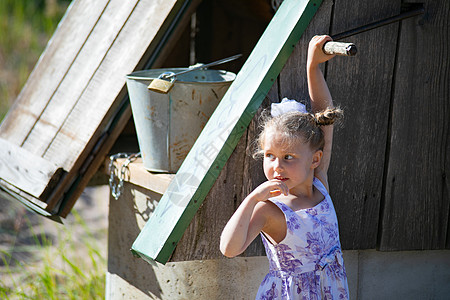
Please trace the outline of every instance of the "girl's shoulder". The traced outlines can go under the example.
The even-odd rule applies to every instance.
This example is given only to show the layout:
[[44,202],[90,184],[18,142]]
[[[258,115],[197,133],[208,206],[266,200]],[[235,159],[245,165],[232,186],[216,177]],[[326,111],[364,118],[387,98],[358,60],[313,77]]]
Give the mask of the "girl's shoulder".
[[281,209],[275,203],[270,200],[258,202],[256,209],[256,213],[264,215],[265,220],[265,224],[262,230],[267,236],[269,236],[271,241],[277,243],[283,240],[286,234],[287,227],[285,215]]
[[281,216],[285,217],[279,205],[276,204],[279,202],[273,199],[269,199],[264,201],[258,202],[258,203],[255,208],[255,212],[263,214],[269,216],[267,217],[276,216]]

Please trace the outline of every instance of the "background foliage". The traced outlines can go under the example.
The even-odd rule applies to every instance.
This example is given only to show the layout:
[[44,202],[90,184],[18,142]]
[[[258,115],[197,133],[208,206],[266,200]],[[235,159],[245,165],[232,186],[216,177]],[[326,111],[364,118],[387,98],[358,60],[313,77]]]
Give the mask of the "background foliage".
[[0,120],[2,120],[8,109],[19,93],[53,33],[71,1],[69,0],[0,0]]
[[[85,205],[80,214],[74,209],[72,215],[67,218],[64,225],[55,223],[26,210],[19,204],[0,199],[0,299],[104,299],[106,262],[104,242],[106,235],[106,228],[102,222],[100,226],[95,226],[100,214],[93,200],[85,195],[78,205]],[[70,0],[0,0],[0,122],[20,92],[71,2]],[[84,222],[87,212],[95,211],[94,216],[88,217],[89,225]],[[107,195],[101,199],[108,199]]]

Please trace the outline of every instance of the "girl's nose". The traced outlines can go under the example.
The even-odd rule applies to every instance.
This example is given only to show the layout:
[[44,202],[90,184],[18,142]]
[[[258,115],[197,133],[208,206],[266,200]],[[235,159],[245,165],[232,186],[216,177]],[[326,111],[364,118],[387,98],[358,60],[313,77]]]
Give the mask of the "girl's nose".
[[275,158],[274,165],[274,170],[277,171],[277,172],[282,170],[283,168],[281,161],[278,157],[276,160]]

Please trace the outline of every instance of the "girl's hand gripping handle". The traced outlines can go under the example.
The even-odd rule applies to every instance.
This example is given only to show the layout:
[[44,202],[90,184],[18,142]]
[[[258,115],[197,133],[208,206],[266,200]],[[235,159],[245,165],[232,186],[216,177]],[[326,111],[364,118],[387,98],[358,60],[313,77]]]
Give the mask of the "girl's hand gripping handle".
[[356,55],[357,51],[355,44],[351,43],[335,42],[329,41],[324,44],[323,49],[324,53],[330,55],[337,54],[335,55],[348,56],[352,56]]

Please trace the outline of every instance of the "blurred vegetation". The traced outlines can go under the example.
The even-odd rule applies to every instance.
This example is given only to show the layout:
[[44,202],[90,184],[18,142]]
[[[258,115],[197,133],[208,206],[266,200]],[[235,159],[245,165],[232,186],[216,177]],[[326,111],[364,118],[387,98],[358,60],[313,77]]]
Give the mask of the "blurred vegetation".
[[[86,235],[81,236],[81,240],[75,239],[72,227],[63,227],[57,237],[51,238],[43,232],[35,231],[37,224],[28,221],[28,231],[20,226],[21,220],[25,218],[19,209],[7,206],[4,202],[0,202],[0,272],[0,299],[104,299],[106,261],[100,251],[99,238],[91,234],[89,229],[77,212],[73,211],[76,227],[82,227]],[[0,0],[0,122],[20,92],[72,0]],[[24,235],[24,240],[20,239],[18,235]]]
[[[105,283],[106,261],[100,250],[99,240],[75,209],[74,212],[75,222],[70,227],[62,226],[55,241],[42,230],[39,234],[35,229],[36,225],[32,223],[25,217],[31,236],[31,242],[21,246],[11,245],[10,248],[15,250],[0,250],[0,299],[28,299],[32,300],[39,299],[71,299],[75,300],[82,299],[104,299],[105,293]],[[14,257],[17,252],[32,253],[34,262],[31,258],[18,260]],[[74,227],[82,228],[84,234],[77,240],[74,235]]]
[[0,120],[2,120],[8,109],[19,93],[53,33],[71,1],[69,0],[0,0]]

